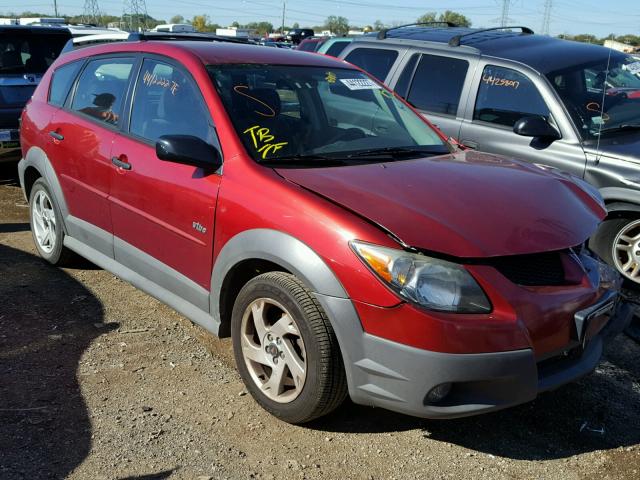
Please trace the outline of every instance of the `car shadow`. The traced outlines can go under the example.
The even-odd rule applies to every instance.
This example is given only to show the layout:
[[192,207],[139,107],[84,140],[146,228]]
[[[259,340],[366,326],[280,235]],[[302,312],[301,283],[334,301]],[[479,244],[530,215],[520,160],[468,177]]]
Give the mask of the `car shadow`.
[[17,162],[0,162],[0,185],[20,186],[18,173],[17,166]]
[[310,428],[330,432],[379,433],[421,429],[425,442],[421,447],[428,450],[430,442],[436,441],[454,444],[480,453],[520,460],[544,460],[564,458],[583,453],[640,444],[640,393],[636,386],[640,379],[640,347],[622,334],[606,349],[606,359],[595,374],[557,390],[540,395],[534,402],[493,413],[453,420],[430,420],[415,418],[379,409],[371,409],[348,402],[332,415],[308,424]]
[[0,452],[0,478],[64,478],[84,460],[90,451],[92,430],[87,408],[77,378],[80,357],[91,342],[102,333],[119,325],[103,323],[103,309],[100,301],[84,286],[61,270],[50,266],[34,255],[0,244],[0,321]]
[[30,224],[26,222],[21,222],[19,223],[4,223],[0,224],[0,233],[14,233],[19,232],[30,231]]

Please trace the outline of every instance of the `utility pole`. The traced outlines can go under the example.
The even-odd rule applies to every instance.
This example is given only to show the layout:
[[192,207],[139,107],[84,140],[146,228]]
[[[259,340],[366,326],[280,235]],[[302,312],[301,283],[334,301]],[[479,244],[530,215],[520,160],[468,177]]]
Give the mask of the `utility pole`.
[[129,31],[144,31],[148,29],[147,20],[146,0],[125,0],[124,3],[122,19],[121,24],[126,22],[126,17],[129,17]]
[[281,32],[284,37],[285,31],[284,33],[285,23],[286,4],[286,0],[283,0],[282,20]]
[[503,27],[507,26],[509,22],[509,12],[510,8],[511,0],[503,0],[502,13],[500,21],[500,26]]
[[82,18],[83,23],[93,24],[98,25],[100,22],[101,13],[98,4],[98,0],[85,0],[84,8]]
[[57,17],[58,17],[57,0],[54,0],[54,16]]
[[549,35],[550,33],[551,13],[553,4],[552,0],[545,0],[544,11],[543,22],[541,31],[543,35]]

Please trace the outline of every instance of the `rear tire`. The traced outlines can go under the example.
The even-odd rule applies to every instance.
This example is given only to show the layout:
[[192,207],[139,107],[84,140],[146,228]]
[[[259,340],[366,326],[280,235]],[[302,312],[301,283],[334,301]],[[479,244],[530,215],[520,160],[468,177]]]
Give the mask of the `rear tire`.
[[297,424],[305,423],[327,414],[337,408],[347,395],[347,383],[342,359],[337,340],[327,316],[311,292],[293,275],[281,272],[268,272],[252,279],[242,288],[234,304],[231,326],[235,360],[240,374],[248,390],[256,401],[271,414],[288,423]]
[[31,189],[29,201],[30,223],[32,234],[37,251],[42,258],[51,264],[61,266],[68,264],[75,255],[63,245],[65,235],[62,220],[62,216],[48,185],[44,178],[39,178],[34,183]]

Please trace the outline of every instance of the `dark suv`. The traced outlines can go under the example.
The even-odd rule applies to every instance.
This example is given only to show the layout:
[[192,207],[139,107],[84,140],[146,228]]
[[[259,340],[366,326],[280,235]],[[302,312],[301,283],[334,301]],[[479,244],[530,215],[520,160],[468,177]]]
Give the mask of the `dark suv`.
[[314,37],[315,33],[313,29],[296,28],[289,31],[286,36],[286,40],[291,42],[295,45],[300,43],[303,39]]
[[386,83],[425,115],[447,134],[458,139],[466,147],[522,159],[573,173],[598,187],[607,205],[608,217],[591,240],[591,247],[630,280],[640,284],[640,61],[632,56],[595,45],[572,42],[534,34],[530,29],[519,27],[483,30],[446,26],[440,27],[406,26],[355,39],[339,56],[359,66]]
[[43,74],[58,56],[71,35],[68,29],[46,27],[0,26],[0,162],[20,160],[19,127],[19,116],[27,101],[33,93]]

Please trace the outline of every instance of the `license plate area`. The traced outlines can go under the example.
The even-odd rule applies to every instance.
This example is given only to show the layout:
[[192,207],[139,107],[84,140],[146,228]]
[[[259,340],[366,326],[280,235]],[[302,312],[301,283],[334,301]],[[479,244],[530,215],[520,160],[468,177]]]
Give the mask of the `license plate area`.
[[578,312],[574,315],[574,319],[576,330],[576,338],[584,348],[594,336],[597,335],[607,322],[615,310],[618,297],[617,292],[610,292],[597,303],[589,307]]

